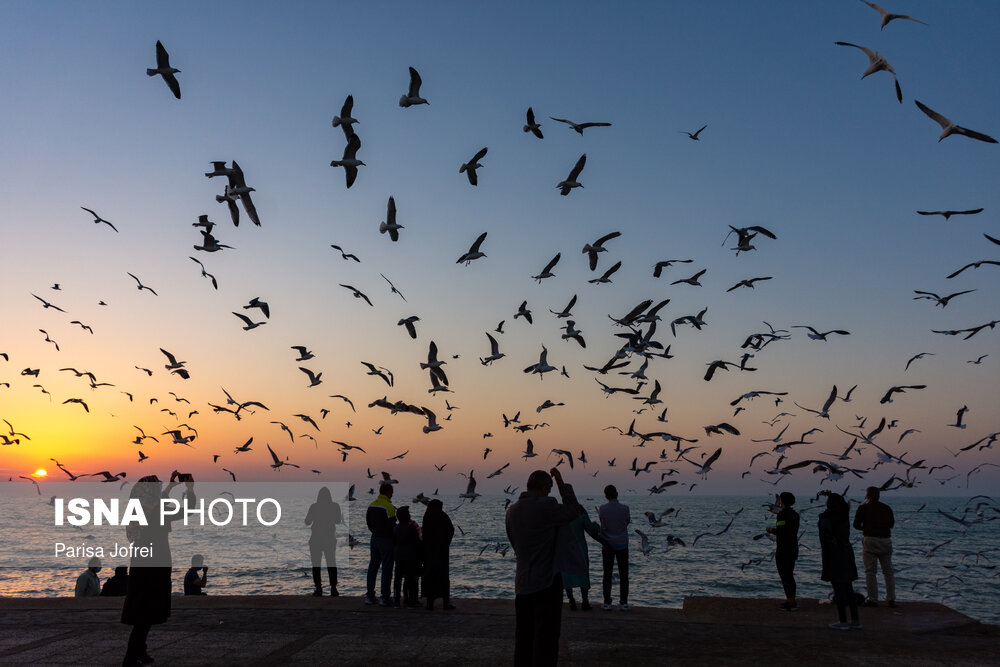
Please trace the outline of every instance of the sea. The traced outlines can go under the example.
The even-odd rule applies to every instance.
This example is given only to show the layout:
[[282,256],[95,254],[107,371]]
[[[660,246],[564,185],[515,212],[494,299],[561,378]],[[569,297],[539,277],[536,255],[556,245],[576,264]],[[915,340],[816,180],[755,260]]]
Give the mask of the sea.
[[[765,534],[765,528],[774,524],[773,496],[673,496],[663,495],[621,497],[631,508],[632,528],[648,536],[648,554],[640,552],[641,537],[633,531],[630,549],[630,603],[635,606],[680,607],[685,596],[716,596],[750,598],[784,598],[773,560],[774,544]],[[998,505],[989,497],[895,497],[885,499],[895,511],[893,566],[896,574],[897,601],[937,601],[984,623],[1000,624],[1000,530]],[[175,530],[171,537],[175,575],[174,592],[179,594],[189,552],[196,549],[204,554],[209,569],[209,595],[310,595],[313,588],[307,553],[308,529],[300,525],[264,535],[268,557],[231,558],[247,546],[216,538],[212,545],[187,545],[184,529]],[[505,505],[516,497],[483,495],[471,502],[441,497],[457,531],[450,551],[452,598],[512,598],[515,560],[504,529]],[[345,525],[338,550],[340,595],[364,595],[370,538],[363,516],[370,497],[347,503]],[[8,559],[0,570],[0,597],[72,597],[79,568],[43,568],[17,565]],[[832,588],[820,579],[820,554],[816,521],[824,501],[800,497],[795,507],[801,514],[800,555],[795,570],[799,597],[828,600]],[[593,602],[601,599],[601,546],[588,538]],[[859,533],[852,531],[859,576],[854,590],[865,592]],[[584,496],[579,500],[594,520],[603,496]],[[663,514],[663,527],[652,527],[644,513]],[[420,523],[424,507],[410,502],[413,517]],[[117,562],[107,561],[101,575],[102,581],[111,574]],[[410,498],[396,497],[396,505],[405,505]],[[348,547],[348,534],[356,539],[357,545]],[[684,543],[667,543],[669,534]],[[963,518],[965,525],[947,517]]]

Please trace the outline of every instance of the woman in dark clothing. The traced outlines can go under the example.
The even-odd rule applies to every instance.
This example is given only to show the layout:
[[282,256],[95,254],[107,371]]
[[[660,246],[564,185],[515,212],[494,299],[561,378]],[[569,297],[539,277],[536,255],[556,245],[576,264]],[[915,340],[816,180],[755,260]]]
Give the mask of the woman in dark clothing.
[[394,595],[394,606],[398,608],[402,604],[409,608],[419,608],[419,578],[422,559],[422,546],[419,529],[416,523],[411,519],[408,505],[396,509],[396,516],[398,523],[393,530],[393,540],[395,568]]
[[444,610],[451,610],[455,608],[450,602],[449,553],[450,544],[454,535],[454,527],[450,519],[443,511],[443,504],[441,500],[435,499],[430,501],[423,518],[423,540],[424,554],[423,577],[423,590],[427,600],[426,605],[427,610],[433,610],[435,599],[442,598]]
[[[852,584],[858,577],[854,553],[850,541],[850,528],[849,505],[840,494],[830,493],[826,505],[827,509],[818,516],[818,526],[821,546],[822,568],[821,579],[832,584],[840,622],[830,624],[830,627],[841,630],[858,629],[862,628],[858,615],[858,607]],[[850,610],[851,622],[847,623],[846,612],[848,606]]]
[[798,533],[800,521],[798,513],[791,509],[795,502],[795,496],[789,492],[782,492],[778,498],[781,509],[777,515],[775,527],[767,527],[766,532],[773,534],[776,539],[775,562],[786,597],[786,602],[779,606],[783,611],[793,611],[798,609],[796,598],[796,584],[793,573],[798,554]]
[[322,487],[318,492],[316,502],[311,505],[304,520],[305,524],[311,526],[311,535],[309,541],[313,577],[315,588],[313,596],[323,596],[321,573],[322,559],[325,555],[331,588],[331,596],[335,597],[340,596],[337,588],[336,545],[336,524],[342,523],[342,511],[340,505],[332,500],[331,491],[326,487]]
[[126,594],[122,610],[121,623],[134,626],[129,638],[123,665],[127,666],[152,664],[153,660],[147,652],[146,640],[152,625],[164,623],[171,614],[171,569],[172,561],[169,542],[170,522],[182,517],[182,512],[166,517],[166,523],[160,523],[160,499],[168,497],[171,490],[182,481],[189,485],[184,495],[190,504],[194,500],[193,477],[173,471],[169,483],[164,490],[161,482],[154,474],[141,478],[131,491],[130,498],[139,498],[148,526],[140,526],[134,523],[127,526],[126,535],[136,548],[151,546],[149,555],[134,555],[131,560]]

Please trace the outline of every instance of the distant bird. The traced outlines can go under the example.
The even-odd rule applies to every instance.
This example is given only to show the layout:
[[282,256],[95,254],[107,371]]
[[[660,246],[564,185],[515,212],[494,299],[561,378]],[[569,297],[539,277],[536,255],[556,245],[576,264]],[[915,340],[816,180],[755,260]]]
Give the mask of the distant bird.
[[985,209],[981,207],[976,209],[956,211],[958,210],[934,211],[916,211],[918,214],[926,216],[939,215],[943,216],[947,222],[951,216],[958,215],[975,215],[980,213]]
[[142,283],[138,277],[131,273],[127,272],[127,274],[134,279],[137,283],[137,289],[140,291],[144,290],[148,290],[156,296],[158,296],[157,292],[151,288],[147,286],[142,284]]
[[532,311],[527,308],[527,303],[525,299],[519,307],[517,311],[514,316],[515,321],[519,317],[523,317],[529,324],[533,324],[532,315]]
[[592,127],[607,127],[611,126],[611,123],[603,122],[594,122],[576,123],[566,119],[550,117],[553,120],[567,124],[572,129],[582,136],[585,129]]
[[436,414],[425,406],[422,410],[428,421],[427,425],[422,427],[422,431],[426,434],[434,431],[441,430],[441,426],[437,423]]
[[844,330],[833,330],[821,333],[812,327],[807,325],[792,325],[792,328],[805,328],[809,330],[808,336],[810,339],[817,340],[826,341],[826,337],[831,334],[846,335],[850,335],[850,333]]
[[45,309],[51,308],[61,312],[65,313],[66,311],[55,305],[36,295],[32,293],[31,295],[42,303]]
[[338,285],[352,292],[354,297],[362,299],[369,304],[368,305],[374,307],[369,297],[355,287],[345,284],[340,284]]
[[694,286],[701,286],[701,283],[699,282],[699,278],[706,273],[707,269],[703,269],[690,277],[685,279],[680,279],[672,282],[671,285],[679,284],[683,283],[688,284]]
[[588,280],[588,283],[594,284],[611,283],[610,277],[621,268],[623,262],[618,261],[607,270],[603,275],[598,278]]
[[416,339],[417,335],[414,323],[420,320],[419,316],[414,315],[406,318],[400,319],[397,323],[398,326],[404,326],[411,338]]
[[321,384],[322,380],[321,381],[322,372],[318,373],[315,373],[309,369],[303,367],[299,367],[299,370],[305,373],[309,377],[310,383],[309,387],[313,387]]
[[556,255],[549,261],[538,275],[531,276],[534,279],[541,283],[543,279],[556,276],[551,271],[561,258],[561,253],[556,253]]
[[459,494],[459,498],[468,499],[471,503],[482,494],[478,494],[475,490],[477,485],[477,482],[474,477],[474,470],[470,470],[469,476],[464,475],[464,473],[457,473],[467,479],[468,481],[465,493]]
[[344,260],[350,260],[352,259],[356,262],[360,262],[360,259],[354,254],[346,253],[341,246],[332,243],[330,247],[340,252]]
[[386,220],[380,222],[379,231],[383,234],[388,233],[391,240],[395,243],[399,238],[399,230],[405,228],[396,222],[397,211],[394,199],[391,195],[388,200],[387,207]]
[[989,143],[997,143],[997,141],[988,135],[959,126],[947,118],[931,109],[916,99],[914,104],[929,117],[935,121],[941,126],[943,131],[938,140],[939,142],[945,138],[954,134],[958,134],[966,136],[970,138]]
[[466,174],[471,185],[476,186],[478,185],[477,169],[483,166],[478,162],[487,154],[488,148],[484,147],[476,153],[470,161],[462,164],[458,173],[466,173]]
[[548,364],[547,359],[547,350],[543,344],[538,363],[528,366],[522,371],[527,374],[539,374],[541,379],[545,373],[559,369]]
[[550,309],[550,312],[558,318],[560,319],[565,318],[572,317],[572,309],[576,303],[577,299],[577,295],[573,295],[565,308],[561,311],[557,312]]
[[575,164],[566,179],[557,184],[557,188],[560,189],[560,194],[564,196],[568,195],[572,189],[579,187],[583,189],[583,185],[577,180],[585,165],[586,161],[586,154],[583,154]]
[[242,328],[246,331],[254,329],[267,323],[267,321],[254,322],[248,317],[240,313],[234,311],[231,313],[244,322],[244,326]]
[[572,320],[567,320],[566,325],[561,329],[565,329],[565,333],[561,334],[561,338],[565,340],[570,339],[576,340],[576,341],[582,348],[586,348],[586,344],[581,331],[575,328],[575,322]]
[[156,43],[156,69],[147,68],[146,73],[151,77],[160,74],[175,97],[180,100],[181,96],[179,83],[174,75],[181,71],[170,66],[169,60],[169,56],[159,39]]
[[966,412],[967,413],[969,409],[967,406],[963,405],[963,407],[958,410],[956,416],[956,424],[948,424],[948,426],[952,426],[960,429],[964,429],[968,426],[963,423],[963,419]]
[[491,364],[492,362],[504,357],[504,353],[500,352],[496,339],[487,332],[486,335],[489,341],[490,341],[491,349],[490,355],[486,357],[480,358],[481,364],[485,366]]
[[361,146],[361,142],[360,137],[356,134],[352,134],[349,139],[345,148],[342,159],[331,161],[330,166],[335,167],[341,167],[345,168],[346,187],[349,188],[353,185],[358,175],[358,166],[368,166],[362,161],[357,158],[357,153]]
[[198,264],[201,269],[201,273],[202,277],[206,277],[210,279],[215,290],[219,289],[218,288],[218,283],[214,275],[207,272],[202,262],[194,257],[189,257],[191,260]]
[[770,280],[773,278],[769,276],[767,277],[758,277],[747,279],[742,280],[725,291],[729,292],[733,291],[740,287],[747,287],[753,289],[754,287],[754,283],[759,281]]
[[908,389],[922,389],[926,388],[926,385],[910,385],[906,386],[896,386],[890,387],[880,400],[880,404],[893,403],[893,395],[897,393],[903,393]]
[[258,308],[263,313],[265,317],[269,319],[270,313],[269,304],[258,297],[254,297],[247,303],[249,304],[242,307],[245,309]]
[[295,361],[299,362],[306,361],[310,359],[314,358],[314,354],[310,351],[309,352],[305,346],[300,346],[291,346],[290,350],[291,349],[298,351],[299,357]]
[[281,460],[268,443],[267,447],[270,454],[273,462],[270,467],[273,469],[278,469],[286,465],[297,468],[300,468],[300,466],[289,462],[286,460]]
[[118,232],[117,228],[110,222],[106,220],[101,217],[94,211],[88,208],[81,206],[81,209],[91,214],[94,218],[94,223],[97,224],[103,223],[111,227],[114,231]]
[[970,268],[977,269],[983,265],[989,265],[1000,266],[1000,261],[982,260],[983,261],[974,262],[966,265],[946,277],[947,280],[953,278]]
[[703,125],[703,126],[693,133],[685,131],[677,131],[685,134],[691,139],[696,141],[700,140],[699,134],[705,129],[707,128],[707,125]]
[[54,345],[56,350],[61,351],[57,342],[50,338],[49,334],[43,329],[37,330],[45,335],[45,341]]
[[581,252],[588,255],[589,266],[591,271],[596,270],[598,259],[598,253],[608,251],[602,246],[606,242],[621,236],[621,232],[615,231],[601,237],[592,243],[585,244]]
[[467,267],[472,261],[486,256],[487,255],[480,250],[482,244],[486,237],[488,232],[484,232],[479,235],[475,241],[470,247],[468,251],[460,256],[456,262],[457,264],[465,263]]
[[410,77],[408,91],[406,94],[402,95],[399,101],[399,106],[405,108],[415,105],[424,104],[429,104],[428,101],[420,96],[420,88],[422,84],[422,80],[416,69],[409,67],[409,73]]
[[904,369],[904,373],[907,370],[913,361],[921,359],[926,356],[934,356],[934,353],[930,353],[922,352],[924,353],[919,353],[913,356],[908,360]]
[[534,113],[532,108],[530,106],[526,113],[526,124],[522,127],[525,133],[530,132],[539,139],[543,139],[543,135],[540,129],[541,125],[536,122]]
[[526,448],[523,454],[522,453],[522,458],[526,459],[534,457],[539,455],[534,451],[534,445],[529,437],[526,444]]
[[983,359],[990,355],[989,354],[985,354],[980,356],[976,359],[974,360],[967,360],[967,363],[978,365],[982,363]]
[[931,292],[917,290],[913,290],[915,294],[921,295],[912,298],[915,300],[925,299],[935,301],[937,306],[946,307],[952,298],[977,291],[974,289],[956,292],[943,297]]
[[64,404],[71,403],[75,403],[81,405],[85,410],[85,411],[89,413],[89,408],[87,404],[81,399],[77,398],[69,398],[62,403]]
[[384,368],[375,366],[369,362],[361,361],[361,363],[369,369],[366,375],[372,375],[380,377],[385,381],[388,386],[393,386],[393,374]]
[[385,275],[380,273],[380,275],[389,285],[392,293],[398,294],[405,302],[407,301],[405,297],[396,287]]
[[344,103],[340,112],[340,116],[333,116],[332,123],[332,127],[340,127],[348,140],[355,135],[352,125],[360,122],[352,117],[353,103],[353,95],[348,95]]
[[908,20],[925,25],[927,24],[923,22],[906,15],[890,13],[888,12],[878,5],[867,0],[861,0],[865,4],[879,12],[881,16],[881,20],[880,29],[883,29],[891,21],[897,19]]
[[659,261],[654,265],[653,276],[658,279],[662,273],[662,269],[670,267],[673,263],[690,263],[694,261],[690,259],[684,260],[665,260]]
[[863,46],[845,42],[838,41],[834,44],[857,48],[865,53],[869,60],[869,65],[862,75],[862,79],[874,73],[881,71],[887,71],[894,77],[896,96],[899,103],[902,103],[902,95],[897,76],[893,68],[881,54]]

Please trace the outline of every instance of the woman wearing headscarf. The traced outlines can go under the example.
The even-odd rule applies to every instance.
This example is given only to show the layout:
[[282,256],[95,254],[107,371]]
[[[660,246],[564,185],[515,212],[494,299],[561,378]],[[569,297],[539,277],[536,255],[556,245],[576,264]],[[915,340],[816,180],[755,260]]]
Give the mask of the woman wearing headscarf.
[[444,513],[442,500],[434,499],[429,502],[423,518],[423,542],[424,554],[423,577],[423,589],[426,599],[426,610],[433,610],[435,599],[442,598],[444,610],[451,610],[455,608],[450,602],[449,551],[454,534],[454,527],[449,517]]
[[306,525],[311,526],[311,535],[309,541],[313,579],[315,587],[314,596],[323,596],[321,572],[322,559],[325,555],[331,588],[331,596],[335,597],[340,596],[337,588],[336,545],[336,524],[342,523],[342,513],[340,505],[333,501],[329,488],[323,486],[318,492],[316,502],[310,506],[304,521]]
[[[849,505],[841,495],[830,492],[826,504],[826,510],[819,515],[817,523],[819,531],[821,549],[822,569],[821,579],[831,583],[840,621],[829,626],[840,630],[861,629],[858,615],[858,606],[852,583],[858,577],[854,553],[850,541],[850,519]],[[846,610],[849,606],[851,621],[847,623]]]
[[[196,501],[193,488],[194,480],[190,474],[182,474],[174,470],[171,475],[169,483],[165,489],[156,475],[145,476],[136,483],[130,493],[130,499],[139,499],[148,525],[142,526],[132,523],[127,526],[126,535],[135,548],[130,564],[130,573],[121,618],[123,624],[132,625],[123,665],[127,666],[152,664],[153,660],[148,654],[146,641],[152,625],[164,623],[171,614],[171,572],[172,560],[169,543],[170,523],[184,515],[180,512],[160,521],[160,499],[168,497],[173,488],[182,482],[188,484],[184,496],[189,504]],[[143,556],[138,549],[149,546],[149,551]]]

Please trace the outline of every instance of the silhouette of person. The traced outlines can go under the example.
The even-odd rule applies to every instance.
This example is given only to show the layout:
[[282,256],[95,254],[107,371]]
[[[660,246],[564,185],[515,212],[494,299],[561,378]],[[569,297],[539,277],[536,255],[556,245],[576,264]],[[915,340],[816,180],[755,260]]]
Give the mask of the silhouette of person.
[[607,485],[604,490],[607,502],[598,509],[598,516],[601,527],[601,535],[604,540],[602,548],[604,611],[612,611],[612,599],[611,595],[613,567],[617,562],[620,586],[619,602],[621,611],[628,611],[629,573],[628,526],[631,520],[629,506],[618,502],[618,491],[614,485]]
[[75,586],[74,596],[78,598],[98,596],[101,594],[101,585],[97,574],[102,568],[100,558],[94,556],[88,562],[88,567],[77,579]]
[[[154,660],[148,654],[146,641],[152,625],[164,623],[171,614],[171,573],[172,559],[170,551],[169,536],[172,521],[182,518],[182,512],[167,516],[161,521],[160,500],[169,496],[173,488],[183,481],[188,487],[185,495],[189,502],[195,499],[192,476],[186,473],[182,475],[175,470],[171,474],[169,483],[165,489],[156,475],[144,476],[131,489],[130,499],[138,499],[143,509],[148,525],[141,526],[134,522],[127,526],[127,538],[136,546],[136,554],[131,558],[127,590],[122,610],[121,622],[132,626],[123,663],[125,666],[150,664]],[[149,554],[145,555],[137,548],[150,546]]]
[[[396,508],[392,505],[393,485],[384,481],[379,488],[379,494],[368,507],[366,514],[366,522],[371,533],[371,552],[368,570],[365,603],[371,605],[378,603],[381,607],[390,607],[390,602],[393,566],[393,529],[396,523]],[[375,582],[381,567],[381,597],[377,602],[375,596]]]
[[183,588],[185,596],[194,595],[206,595],[204,588],[207,584],[207,572],[208,568],[204,565],[204,557],[199,554],[192,556],[191,565],[184,577]]
[[880,501],[880,489],[876,487],[868,487],[865,501],[858,507],[853,524],[854,528],[862,531],[862,558],[866,576],[867,597],[864,606],[877,607],[878,593],[877,571],[881,567],[886,589],[886,600],[889,607],[895,607],[895,594],[894,573],[892,563],[892,549],[891,531],[894,526],[894,516],[891,508]]
[[393,607],[404,605],[408,608],[419,608],[419,577],[423,548],[418,525],[411,518],[408,505],[397,509],[396,515],[398,523],[393,529],[394,564],[395,570]]
[[573,538],[565,543],[570,553],[566,556],[574,565],[561,572],[562,584],[568,598],[570,609],[575,611],[577,607],[573,592],[573,588],[581,588],[581,610],[588,611],[592,609],[589,600],[589,590],[591,586],[589,574],[589,552],[585,535],[589,535],[596,540],[600,541],[599,531],[601,527],[595,522],[591,521],[585,509],[581,507],[581,513],[568,525]]
[[[505,522],[507,535],[516,555],[515,596],[516,627],[514,665],[556,665],[558,658],[558,649],[561,626],[562,588],[561,572],[568,568],[557,557],[560,542],[572,539],[567,526],[579,516],[580,508],[571,486],[563,482],[560,472],[554,467],[548,473],[537,469],[528,478],[525,492],[507,509]],[[559,503],[550,494],[554,477],[563,502]]]
[[779,505],[781,509],[777,515],[775,526],[766,528],[766,532],[774,535],[776,539],[775,562],[786,598],[780,607],[783,611],[790,611],[797,610],[796,591],[796,584],[793,573],[798,554],[798,533],[800,522],[799,515],[792,507],[796,501],[793,494],[789,492],[784,492],[779,495]]
[[[830,624],[830,627],[841,630],[860,629],[861,625],[858,616],[858,605],[853,589],[852,582],[858,578],[854,553],[850,541],[850,526],[849,505],[841,495],[830,492],[826,504],[826,510],[819,515],[817,523],[820,537],[822,568],[821,579],[830,582],[833,588],[839,618],[839,622]],[[851,622],[847,622],[845,607],[850,608]]]
[[316,502],[309,507],[304,523],[311,527],[309,546],[312,565],[312,574],[315,587],[314,596],[323,596],[321,571],[322,559],[325,555],[332,597],[340,596],[337,588],[338,574],[336,564],[336,525],[343,522],[341,506],[333,500],[329,488],[323,487],[318,491]]
[[126,595],[128,579],[128,566],[119,566],[115,568],[114,575],[110,578],[106,580],[101,590],[100,596],[113,596],[118,597]]
[[449,517],[444,513],[442,500],[434,499],[429,502],[423,518],[423,540],[424,554],[423,577],[423,589],[426,599],[426,608],[433,611],[435,599],[442,598],[444,610],[452,610],[456,608],[450,602],[449,551],[454,534],[454,527]]

